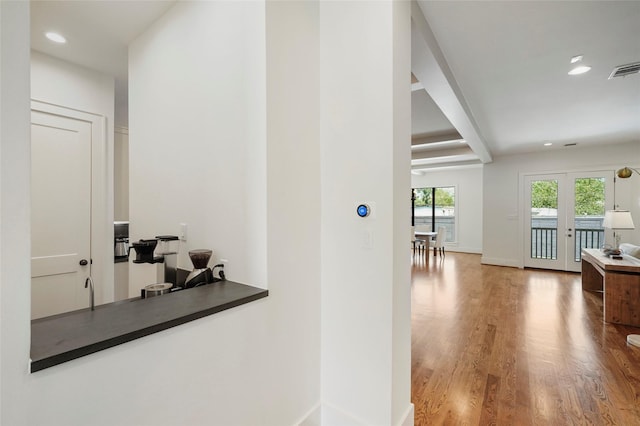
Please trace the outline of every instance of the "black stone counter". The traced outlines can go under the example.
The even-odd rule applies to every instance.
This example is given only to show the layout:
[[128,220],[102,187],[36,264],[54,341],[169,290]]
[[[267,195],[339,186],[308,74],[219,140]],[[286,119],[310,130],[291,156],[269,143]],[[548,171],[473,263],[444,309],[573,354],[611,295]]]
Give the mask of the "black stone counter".
[[93,310],[85,309],[31,321],[31,373],[136,339],[268,296],[268,290],[253,287],[229,281],[222,281],[216,283],[144,299],[135,298],[98,306]]

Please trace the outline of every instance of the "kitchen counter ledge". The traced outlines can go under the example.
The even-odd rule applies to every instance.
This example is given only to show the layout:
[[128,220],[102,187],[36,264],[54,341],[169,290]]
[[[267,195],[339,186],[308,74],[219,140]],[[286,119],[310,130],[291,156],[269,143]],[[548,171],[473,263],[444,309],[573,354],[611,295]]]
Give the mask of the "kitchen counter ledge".
[[135,298],[97,306],[94,311],[85,309],[34,320],[31,324],[31,373],[47,368],[161,331],[269,296],[267,290],[229,281],[222,281],[200,287],[175,292],[145,299]]

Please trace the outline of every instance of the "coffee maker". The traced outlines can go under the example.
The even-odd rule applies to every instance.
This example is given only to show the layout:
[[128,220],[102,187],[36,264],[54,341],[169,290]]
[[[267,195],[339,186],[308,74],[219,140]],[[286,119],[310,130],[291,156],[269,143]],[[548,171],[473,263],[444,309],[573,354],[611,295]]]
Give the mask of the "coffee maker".
[[171,242],[178,241],[178,237],[170,235],[163,235],[157,236],[153,239],[142,239],[136,242],[131,243],[131,247],[136,251],[136,258],[132,261],[137,264],[144,263],[151,264],[164,263],[164,277],[159,281],[170,283],[177,286],[177,250],[171,249]]

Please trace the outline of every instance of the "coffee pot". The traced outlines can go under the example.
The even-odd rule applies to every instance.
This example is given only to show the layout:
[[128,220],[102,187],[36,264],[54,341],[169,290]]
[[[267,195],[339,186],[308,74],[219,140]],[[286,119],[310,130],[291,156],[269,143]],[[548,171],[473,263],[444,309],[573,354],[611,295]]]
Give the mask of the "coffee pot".
[[114,256],[119,258],[128,256],[129,250],[129,243],[128,238],[127,238],[122,237],[122,238],[115,238]]

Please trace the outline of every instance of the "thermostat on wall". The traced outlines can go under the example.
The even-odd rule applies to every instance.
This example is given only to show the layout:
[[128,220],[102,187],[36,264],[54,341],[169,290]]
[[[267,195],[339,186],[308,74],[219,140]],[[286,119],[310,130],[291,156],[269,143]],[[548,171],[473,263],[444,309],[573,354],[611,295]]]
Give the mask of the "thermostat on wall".
[[365,204],[361,204],[357,206],[357,213],[359,217],[363,218],[369,216],[371,212],[369,205]]

